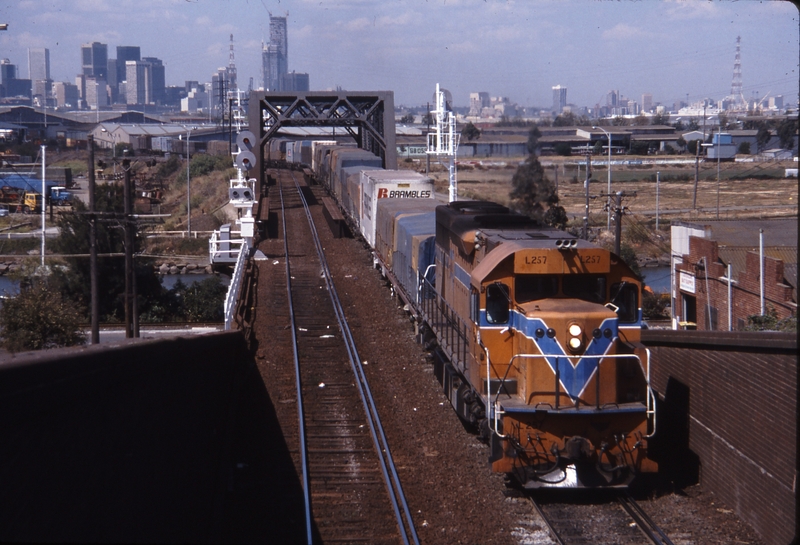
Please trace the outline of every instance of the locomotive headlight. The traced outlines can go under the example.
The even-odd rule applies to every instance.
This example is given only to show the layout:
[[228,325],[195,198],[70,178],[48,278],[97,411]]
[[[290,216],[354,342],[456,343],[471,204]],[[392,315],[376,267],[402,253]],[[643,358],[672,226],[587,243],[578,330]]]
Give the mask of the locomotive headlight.
[[568,345],[571,351],[577,352],[581,349],[583,344],[582,335],[583,331],[581,325],[574,323],[569,325],[567,330],[569,337],[568,341]]

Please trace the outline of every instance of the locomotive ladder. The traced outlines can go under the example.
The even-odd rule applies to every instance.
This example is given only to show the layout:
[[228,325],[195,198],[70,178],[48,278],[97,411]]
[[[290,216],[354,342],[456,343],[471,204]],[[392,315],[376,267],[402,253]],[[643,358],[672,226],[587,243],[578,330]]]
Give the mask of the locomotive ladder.
[[[359,393],[382,476],[392,507],[400,535],[406,545],[411,544],[420,545],[410,511],[405,498],[400,481],[367,379],[365,375],[340,301],[331,276],[309,207],[302,190],[293,173],[290,174],[299,195],[306,216],[324,280],[348,356],[351,369],[355,377],[355,385]],[[286,210],[283,187],[279,182],[278,187],[280,194],[283,223],[284,248],[286,257],[286,273],[290,312],[290,326],[294,348],[294,357],[296,384],[298,395],[298,410],[302,474],[307,521],[306,528],[310,544],[312,539],[309,456],[309,449],[306,435],[308,426],[305,420],[301,386],[301,367],[299,355],[298,329],[292,301],[292,274],[289,261],[288,237],[286,225]]]

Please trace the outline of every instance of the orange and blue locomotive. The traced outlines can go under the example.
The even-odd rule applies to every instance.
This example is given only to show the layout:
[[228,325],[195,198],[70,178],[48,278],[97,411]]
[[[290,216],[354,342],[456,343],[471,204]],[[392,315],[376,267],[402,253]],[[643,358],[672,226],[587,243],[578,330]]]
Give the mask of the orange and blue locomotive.
[[649,385],[649,357],[641,342],[641,282],[617,255],[558,230],[546,228],[495,203],[460,201],[436,208],[436,281],[424,290],[428,296],[420,299],[424,319],[435,334],[445,358],[439,373],[446,394],[461,418],[480,425],[490,441],[492,470],[512,474],[526,487],[625,487],[639,474],[658,470],[648,455],[648,441],[655,429],[654,397]]

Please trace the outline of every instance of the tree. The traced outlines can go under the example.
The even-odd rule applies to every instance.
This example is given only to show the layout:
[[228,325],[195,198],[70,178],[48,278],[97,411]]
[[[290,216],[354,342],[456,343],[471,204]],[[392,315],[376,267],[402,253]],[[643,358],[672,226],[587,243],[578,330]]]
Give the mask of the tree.
[[538,152],[539,144],[538,142],[541,137],[541,133],[536,125],[530,129],[528,134],[527,149],[530,156],[535,156]]
[[80,327],[83,320],[82,313],[76,305],[61,294],[55,284],[43,278],[33,278],[22,282],[18,296],[5,300],[0,312],[0,327],[2,331],[2,345],[11,352],[42,349],[83,344],[85,337]]
[[555,117],[553,124],[554,127],[559,127],[576,126],[576,116],[571,112],[564,112]]
[[554,150],[558,155],[563,156],[571,156],[572,150],[570,143],[566,142],[560,142],[554,145]]
[[538,143],[541,134],[537,127],[533,127],[529,133],[528,143],[529,157],[520,165],[512,178],[512,190],[509,196],[516,208],[525,214],[554,226],[566,226],[566,213],[563,208],[558,205],[558,197],[554,183],[548,179],[537,157]]
[[724,112],[720,112],[718,115],[719,124],[720,130],[725,130],[728,128],[728,124],[729,122],[728,117]]
[[471,141],[480,137],[481,132],[472,122],[468,122],[463,128],[460,135],[468,141]]
[[648,118],[643,113],[639,113],[634,119],[634,125],[639,126],[645,126],[650,124]]
[[638,263],[636,252],[631,246],[623,242],[620,247],[620,253],[619,257],[625,262],[637,278],[641,279],[642,278],[640,269]]
[[203,322],[220,321],[224,319],[224,301],[227,290],[218,277],[213,277],[187,286],[179,280],[170,292],[181,301],[178,310],[178,316],[189,322]]
[[655,114],[651,119],[651,125],[669,125],[669,114],[664,113],[662,114]]
[[690,153],[694,155],[698,155],[698,147],[701,143],[701,139],[696,139],[689,141],[687,144],[687,148]]
[[628,119],[621,116],[616,116],[618,117],[613,118],[612,123],[613,126],[627,126],[630,124],[629,123]]
[[414,122],[414,115],[409,113],[405,115],[400,118],[400,122],[406,124],[410,124]]
[[[124,274],[123,257],[102,257],[98,259],[99,309],[101,321],[117,321],[124,315]],[[54,251],[63,254],[88,254],[90,222],[86,213],[88,207],[81,201],[75,201],[72,212],[61,215],[58,220],[59,235],[52,244]],[[80,306],[87,306],[90,299],[90,262],[86,257],[65,258],[68,268],[54,268],[52,280],[66,296]],[[108,219],[98,220],[96,240],[98,254],[124,254],[124,231],[121,219]],[[137,258],[135,269],[139,306],[140,312],[146,312],[149,304],[161,297],[162,288],[151,267]],[[97,184],[95,192],[96,210],[123,214],[123,186],[112,184]],[[139,250],[140,239],[135,241],[134,254]]]
[[741,142],[738,148],[737,153],[739,154],[748,155],[751,153],[751,149],[750,142],[744,141],[745,142]]
[[676,142],[677,145],[683,150],[685,150],[687,146],[687,141],[681,136],[683,135],[679,136]]
[[687,128],[689,131],[694,131],[699,130],[700,126],[698,120],[694,117],[690,119],[688,123]]
[[777,131],[781,147],[784,149],[792,149],[794,146],[794,141],[798,128],[798,120],[787,118],[778,125]]
[[768,144],[772,137],[771,132],[765,125],[759,127],[756,137],[757,149],[759,153],[764,150],[762,149]]

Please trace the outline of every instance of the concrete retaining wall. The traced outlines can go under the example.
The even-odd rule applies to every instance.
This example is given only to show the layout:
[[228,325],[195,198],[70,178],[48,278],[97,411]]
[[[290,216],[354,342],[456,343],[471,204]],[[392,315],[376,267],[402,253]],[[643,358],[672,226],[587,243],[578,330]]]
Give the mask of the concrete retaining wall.
[[797,441],[797,342],[795,334],[735,332],[674,331],[650,330],[643,332],[643,340],[652,353],[652,383],[663,402],[659,408],[659,443],[663,448],[660,461],[663,470],[686,473],[697,469],[702,484],[716,494],[771,545],[784,545],[792,541],[796,533]]
[[[229,332],[199,336],[132,342],[21,355],[0,363],[0,542],[238,542],[264,540],[302,512],[302,492],[263,383],[240,332]],[[302,535],[285,537],[282,542],[302,541]],[[275,472],[284,476],[278,487],[272,479]]]

